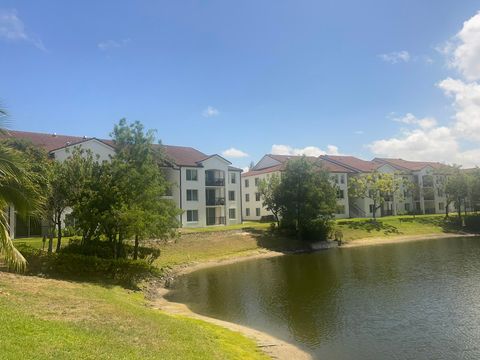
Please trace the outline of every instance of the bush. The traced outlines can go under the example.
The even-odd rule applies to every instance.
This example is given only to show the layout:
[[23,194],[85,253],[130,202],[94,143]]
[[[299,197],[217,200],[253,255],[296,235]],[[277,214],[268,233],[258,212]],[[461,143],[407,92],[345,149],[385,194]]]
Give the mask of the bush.
[[307,241],[313,242],[322,241],[326,241],[332,232],[334,228],[334,223],[331,219],[323,218],[319,218],[302,225],[299,230],[301,239]]
[[70,253],[53,253],[49,254],[41,250],[35,249],[26,245],[19,246],[20,251],[28,261],[27,272],[33,275],[45,275],[51,277],[80,280],[100,281],[105,282],[122,285],[128,287],[136,287],[140,281],[149,277],[160,275],[160,271],[153,266],[142,260],[120,259],[106,259],[94,256],[89,256]]
[[476,233],[480,233],[480,216],[478,215],[469,215],[465,217],[465,230]]
[[[67,245],[60,251],[65,254],[76,254],[88,256],[95,256],[104,259],[114,259],[114,244],[110,242],[97,240],[84,243],[79,239],[71,239]],[[152,264],[154,260],[160,256],[160,249],[139,246],[138,251],[138,259],[146,261],[148,264]],[[133,258],[134,250],[134,246],[127,243],[128,244],[123,244],[117,257],[124,258]]]

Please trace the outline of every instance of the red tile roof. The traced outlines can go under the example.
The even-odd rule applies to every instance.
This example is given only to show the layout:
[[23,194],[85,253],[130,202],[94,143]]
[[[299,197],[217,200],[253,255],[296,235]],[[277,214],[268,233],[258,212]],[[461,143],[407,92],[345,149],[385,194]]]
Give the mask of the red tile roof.
[[381,164],[388,164],[397,168],[413,171],[418,171],[428,166],[429,166],[435,169],[445,168],[447,165],[437,162],[412,161],[405,160],[398,158],[399,159],[391,158],[376,158],[372,161]]
[[[296,159],[301,158],[301,156],[279,155],[274,155],[268,154],[267,156],[274,158],[276,160],[281,162],[281,164],[276,165],[261,169],[255,170],[251,170],[243,174],[242,173],[242,177],[247,177],[252,176],[279,171],[284,171],[286,167],[288,160]],[[319,165],[329,172],[334,173],[350,173],[354,171],[342,166],[325,160],[310,156],[311,157],[306,157],[308,161],[310,161]]]
[[[30,132],[23,131],[9,130],[7,134],[0,136],[4,138],[9,137],[27,140],[36,146],[43,148],[48,152],[58,149],[62,148],[68,145],[71,145],[83,142],[94,138],[90,137],[86,137],[72,136],[51,134]],[[111,140],[97,139],[111,146],[113,146],[113,142]]]
[[163,149],[166,155],[172,162],[178,166],[190,166],[194,167],[199,166],[198,162],[203,160],[209,157],[209,156],[191,147],[176,146],[168,145],[164,145]]
[[381,166],[381,164],[372,161],[368,161],[364,160],[351,156],[329,155],[321,155],[320,158],[325,160],[336,164],[342,166],[344,166],[352,170],[360,172],[371,172],[375,170]]
[[[48,152],[62,148],[66,146],[77,144],[95,138],[89,137],[85,137],[62,135],[41,133],[21,131],[13,130],[9,130],[7,135],[1,136],[0,137],[9,137],[27,140],[34,144],[36,146],[43,148]],[[166,155],[173,163],[179,166],[198,166],[197,162],[207,158],[209,156],[193,148],[189,147],[167,145],[163,145],[163,148]],[[110,146],[114,147],[114,144],[113,140],[107,139],[96,139]]]

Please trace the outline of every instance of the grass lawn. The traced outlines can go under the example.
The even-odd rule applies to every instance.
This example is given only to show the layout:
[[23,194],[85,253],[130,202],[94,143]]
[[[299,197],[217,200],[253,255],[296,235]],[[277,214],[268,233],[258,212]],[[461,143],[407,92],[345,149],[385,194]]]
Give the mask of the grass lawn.
[[[403,235],[414,235],[429,234],[451,232],[457,231],[446,226],[443,213],[434,215],[400,216],[394,216],[378,218],[376,223],[369,219],[340,219],[336,220],[337,229],[342,231],[345,241],[350,241],[363,238],[374,237],[389,237]],[[456,216],[450,216],[453,218]]]
[[253,229],[260,230],[265,230],[270,228],[270,223],[263,223],[251,221],[246,221],[241,224],[230,225],[224,226],[215,226],[199,228],[184,228],[180,229],[182,234],[194,233],[215,232],[219,232],[231,230]]
[[254,342],[237,333],[200,321],[178,316],[171,316],[154,309],[146,307],[141,293],[128,291],[117,287],[109,288],[101,286],[0,273],[0,347],[1,358],[6,360],[29,359],[268,359],[258,349]]
[[[30,246],[38,249],[42,249],[43,247],[43,238],[41,237],[30,237],[28,238],[19,238],[14,240],[14,244],[26,244]],[[63,237],[62,240],[62,247],[67,244],[70,238],[71,237]],[[57,239],[55,237],[53,240],[53,250],[55,251],[57,243]],[[49,249],[48,248],[48,238],[45,243],[45,250]]]

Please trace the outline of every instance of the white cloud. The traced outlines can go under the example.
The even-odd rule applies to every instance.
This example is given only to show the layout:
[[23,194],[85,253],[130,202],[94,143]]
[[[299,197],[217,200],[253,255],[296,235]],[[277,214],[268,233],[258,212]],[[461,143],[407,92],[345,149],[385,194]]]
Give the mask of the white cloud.
[[404,51],[396,51],[388,53],[386,53],[378,55],[379,58],[384,61],[392,64],[396,64],[402,62],[408,62],[412,59],[408,51],[402,50]]
[[451,55],[450,64],[462,73],[466,80],[472,81],[480,79],[480,13],[477,13],[475,16],[464,22],[463,27],[456,35],[452,41],[448,43],[444,50],[447,54]]
[[231,158],[240,158],[246,157],[250,156],[246,153],[240,150],[233,147],[222,152],[222,154],[224,157]]
[[333,145],[328,145],[326,150],[323,150],[317,147],[313,146],[308,146],[304,148],[294,148],[288,145],[284,145],[274,144],[271,149],[271,154],[282,155],[300,155],[313,156],[318,157],[318,156],[327,154],[334,155],[339,155],[338,147]]
[[121,48],[126,46],[132,41],[128,38],[120,40],[109,40],[103,41],[97,44],[97,46],[100,50],[104,51]]
[[363,135],[365,132],[362,130],[356,130],[354,133],[358,135]]
[[202,115],[202,116],[206,118],[215,117],[219,115],[220,114],[219,110],[211,106],[208,106],[207,108],[203,110]]
[[404,124],[413,125],[418,125],[420,128],[425,129],[429,129],[434,127],[438,124],[437,123],[436,119],[429,117],[419,119],[412,114],[408,112],[405,116],[401,117],[394,117],[393,120]]
[[19,18],[15,9],[6,10],[4,9],[0,9],[0,39],[13,42],[20,41],[24,41],[30,43],[36,47],[41,50],[46,51],[46,49],[43,44],[41,40],[34,35],[27,33],[25,26],[21,19]]
[[480,140],[480,84],[474,82],[470,83],[466,83],[461,80],[456,80],[451,78],[447,78],[439,83],[438,87],[445,91],[445,95],[453,97],[453,106],[455,110],[454,121],[455,119],[454,128],[458,135],[473,140]]

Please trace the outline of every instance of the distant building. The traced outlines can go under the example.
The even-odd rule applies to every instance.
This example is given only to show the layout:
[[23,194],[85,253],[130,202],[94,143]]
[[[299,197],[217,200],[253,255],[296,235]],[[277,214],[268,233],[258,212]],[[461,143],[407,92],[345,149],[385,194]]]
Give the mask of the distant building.
[[[170,198],[183,212],[178,219],[182,227],[200,227],[218,225],[240,224],[242,220],[241,215],[241,174],[242,170],[231,166],[229,161],[218,155],[207,155],[193,148],[180,146],[162,145],[166,160],[163,169],[166,177],[172,186],[165,198]],[[115,153],[114,141],[87,137],[70,136],[19,131],[9,131],[8,137],[26,140],[39,147],[44,149],[52,159],[63,161],[68,157],[70,151],[77,147],[91,151],[101,161],[108,161]],[[24,220],[16,216],[15,209],[11,208],[8,211],[11,238],[17,237],[38,236],[45,232],[46,223],[32,218]]]

